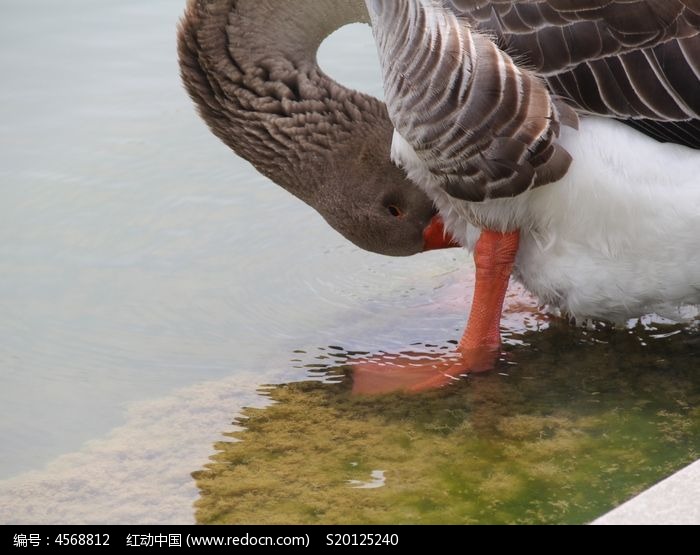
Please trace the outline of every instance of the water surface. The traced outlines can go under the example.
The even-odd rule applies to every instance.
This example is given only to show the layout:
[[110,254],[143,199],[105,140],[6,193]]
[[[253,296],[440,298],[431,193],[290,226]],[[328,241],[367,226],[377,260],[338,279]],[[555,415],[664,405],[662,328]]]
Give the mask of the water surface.
[[[324,380],[271,387],[267,393],[276,403],[266,408],[246,409],[238,423],[246,429],[215,445],[219,452],[205,469],[194,474],[202,494],[197,504],[197,519],[203,523],[392,524],[398,523],[509,524],[586,524],[700,456],[700,374],[687,361],[699,351],[698,338],[677,327],[625,330],[575,330],[556,324],[545,330],[520,335],[527,344],[509,348],[497,372],[471,376],[443,390],[421,395],[353,396],[352,391],[353,370],[342,363],[318,376]],[[328,354],[337,360],[350,355],[329,347]]]

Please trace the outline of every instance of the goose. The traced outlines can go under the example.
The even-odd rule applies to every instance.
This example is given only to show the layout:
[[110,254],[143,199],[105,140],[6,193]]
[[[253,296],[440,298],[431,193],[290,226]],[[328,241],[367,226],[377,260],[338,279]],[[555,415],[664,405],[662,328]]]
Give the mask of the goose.
[[[213,133],[267,176],[313,207],[338,231],[362,248],[389,255],[407,255],[460,244],[475,253],[476,283],[468,324],[456,350],[459,359],[414,380],[409,388],[418,390],[443,384],[466,372],[492,369],[500,351],[500,319],[505,292],[512,275],[545,304],[578,321],[601,319],[619,322],[653,312],[679,320],[694,320],[700,301],[700,4],[695,0],[364,0],[298,0],[282,3],[271,0],[190,0],[179,30],[179,55],[183,82]],[[316,52],[323,39],[345,23],[370,22],[377,45],[385,91],[385,104],[334,82],[317,67]]]

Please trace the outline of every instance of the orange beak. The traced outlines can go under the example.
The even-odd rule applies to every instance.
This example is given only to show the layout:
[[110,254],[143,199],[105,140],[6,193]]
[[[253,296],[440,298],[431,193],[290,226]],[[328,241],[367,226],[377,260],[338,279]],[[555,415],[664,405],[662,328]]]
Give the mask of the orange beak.
[[423,234],[424,240],[424,252],[427,251],[447,248],[462,247],[451,235],[446,232],[442,218],[438,215],[435,215],[431,220],[429,224],[424,230]]

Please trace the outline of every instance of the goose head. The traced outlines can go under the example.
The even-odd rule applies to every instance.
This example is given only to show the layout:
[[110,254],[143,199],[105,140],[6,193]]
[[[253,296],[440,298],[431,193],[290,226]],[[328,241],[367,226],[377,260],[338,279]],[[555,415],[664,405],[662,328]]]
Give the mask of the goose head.
[[355,144],[351,142],[346,149],[342,149],[329,157],[329,165],[325,170],[310,175],[308,179],[318,179],[317,188],[324,192],[317,197],[312,205],[336,231],[362,249],[380,254],[394,256],[408,256],[434,249],[458,246],[445,232],[442,221],[433,204],[424,192],[407,179],[403,172],[390,161],[390,148],[392,128],[383,121],[376,121],[377,125]]

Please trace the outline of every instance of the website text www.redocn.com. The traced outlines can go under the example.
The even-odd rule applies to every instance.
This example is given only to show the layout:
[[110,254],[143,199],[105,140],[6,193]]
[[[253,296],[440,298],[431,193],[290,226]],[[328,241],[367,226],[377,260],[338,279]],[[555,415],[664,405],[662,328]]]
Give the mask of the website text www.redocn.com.
[[257,546],[266,547],[270,546],[291,547],[309,547],[310,539],[308,534],[300,536],[258,536],[249,534],[245,534],[240,536],[209,536],[187,535],[186,544],[189,547],[229,547],[248,546],[252,547]]

